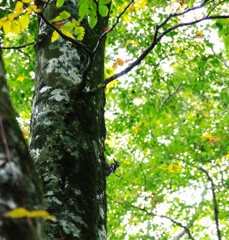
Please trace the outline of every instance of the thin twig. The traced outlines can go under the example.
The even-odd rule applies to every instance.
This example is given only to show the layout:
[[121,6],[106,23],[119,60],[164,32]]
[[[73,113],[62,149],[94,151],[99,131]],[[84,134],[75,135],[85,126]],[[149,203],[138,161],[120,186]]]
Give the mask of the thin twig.
[[91,70],[93,63],[95,55],[99,48],[100,44],[101,44],[104,37],[110,32],[114,29],[119,22],[119,20],[121,17],[126,11],[133,2],[135,0],[132,0],[124,9],[119,15],[116,20],[116,21],[112,27],[108,30],[104,32],[104,33],[100,35],[95,47],[91,55],[89,55],[88,61],[87,65],[83,71],[82,78],[83,79],[81,83],[78,87],[79,90],[83,90],[86,86],[87,82],[87,75],[90,70]]
[[161,109],[167,101],[176,93],[177,93],[179,89],[182,84],[183,83],[179,84],[175,91],[172,93],[169,92],[169,95],[163,102],[160,106]]
[[133,205],[130,206],[132,207],[145,212],[149,215],[156,217],[164,218],[167,219],[176,224],[176,225],[181,227],[184,228],[184,229],[189,236],[190,239],[194,240],[194,239],[191,234],[188,227],[186,226],[185,226],[179,222],[178,222],[167,216],[163,215],[159,215],[149,212],[144,208],[140,208]]
[[[221,240],[221,233],[219,227],[218,212],[219,212],[218,210],[216,198],[215,191],[215,186],[213,180],[210,176],[208,172],[208,171],[201,167],[191,163],[187,163],[193,166],[197,169],[203,172],[204,172],[204,173],[207,177],[208,181],[212,182],[211,183],[211,189],[213,198],[212,201],[213,201],[214,215],[216,225],[216,229],[218,238],[218,240]],[[183,162],[186,163],[185,160],[178,158],[175,159],[180,160]]]
[[199,170],[200,170],[206,174],[207,178],[211,183],[211,187],[213,199],[212,201],[213,201],[214,212],[214,216],[216,225],[217,235],[218,236],[218,240],[221,240],[221,233],[219,227],[218,212],[219,212],[218,210],[216,198],[214,184],[213,180],[210,176],[208,172],[208,171],[201,167],[196,165],[192,165]]
[[30,45],[34,45],[34,42],[20,46],[14,47],[0,47],[2,49],[18,49],[26,47]]
[[133,5],[134,0],[131,0],[131,1],[124,9],[119,15],[116,19],[116,21],[111,28],[110,28],[102,34],[101,34],[95,47],[93,51],[93,53],[96,53],[100,45],[102,40],[109,32],[113,31],[113,30],[119,22],[119,21],[121,17],[126,11],[130,6],[132,3]]
[[135,67],[141,63],[141,62],[148,54],[166,34],[180,27],[186,26],[193,25],[197,23],[201,22],[205,20],[220,19],[229,18],[229,15],[221,16],[211,16],[203,18],[198,20],[185,23],[178,24],[170,28],[165,31],[158,37],[157,38],[159,28],[161,28],[172,16],[176,16],[170,14],[161,24],[157,25],[155,30],[154,37],[153,41],[145,51],[133,62],[126,68],[120,72],[110,77],[109,77],[100,84],[99,87],[93,89],[89,92],[91,96],[92,95],[97,94],[101,89],[105,88],[107,84],[116,79],[126,74],[130,71]]

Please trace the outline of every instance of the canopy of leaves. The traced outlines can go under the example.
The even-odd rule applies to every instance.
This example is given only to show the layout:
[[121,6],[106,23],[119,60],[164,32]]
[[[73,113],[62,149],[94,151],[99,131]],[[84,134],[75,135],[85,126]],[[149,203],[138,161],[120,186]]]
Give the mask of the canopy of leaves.
[[[118,83],[108,86],[106,111],[108,134],[106,144],[106,152],[108,157],[113,157],[122,163],[117,174],[120,178],[113,176],[107,179],[108,211],[108,232],[111,239],[178,239],[182,237],[187,229],[191,232],[185,236],[189,239],[220,239],[216,229],[216,220],[219,224],[221,229],[221,235],[228,239],[228,176],[229,164],[228,145],[229,141],[228,126],[229,117],[228,112],[229,97],[228,92],[228,49],[226,41],[228,26],[228,19],[222,19],[215,21],[206,21],[192,26],[179,28],[168,33],[134,70],[121,78]],[[179,12],[201,3],[197,1],[136,1],[122,17],[122,22],[107,36],[107,76],[113,71],[118,72],[129,65],[129,60],[133,61],[146,49],[153,40],[156,25],[160,24],[170,13]],[[180,23],[195,21],[205,15],[211,6],[207,5],[205,9],[195,11],[187,15],[174,17],[162,27],[160,33]],[[112,6],[111,26],[117,16],[127,4],[117,0]],[[220,15],[229,6],[225,5],[217,7],[213,15]],[[117,56],[127,61],[122,68],[116,60]]]
[[[107,36],[106,70],[105,78],[124,69],[146,51],[149,46],[154,40],[155,29],[171,14],[177,13],[161,26],[158,33],[159,40],[155,42],[155,46],[140,62],[134,69],[117,80],[108,83],[106,91],[107,100],[106,111],[107,134],[106,147],[107,162],[112,161],[113,156],[121,164],[117,173],[120,177],[113,175],[107,179],[108,223],[108,234],[110,239],[179,239],[184,235],[190,239],[229,239],[228,209],[229,167],[229,123],[228,105],[229,101],[228,84],[229,67],[228,62],[229,35],[227,18],[198,21],[207,16],[224,16],[228,11],[228,1],[205,1],[183,0],[179,1],[147,0],[136,1],[127,8],[128,1],[113,0],[110,12],[110,28],[104,30],[109,32]],[[13,103],[18,112],[23,127],[27,126],[31,113],[34,71],[34,52],[31,46],[20,49],[9,49],[4,51],[8,83]],[[31,15],[28,27],[16,35],[12,33],[3,36],[2,47],[17,46],[33,42],[36,37],[36,27],[35,16]],[[97,20],[97,8],[102,17],[107,15],[107,5],[111,1],[100,1],[97,5],[92,1],[80,0],[79,9],[82,18],[86,16],[91,27],[95,27]],[[11,13],[15,10],[15,3],[4,0],[0,5],[0,18]],[[112,29],[113,25],[120,16],[119,23]],[[57,1],[59,7],[64,1]],[[182,26],[183,23],[193,23]],[[188,10],[197,7],[191,11]]]

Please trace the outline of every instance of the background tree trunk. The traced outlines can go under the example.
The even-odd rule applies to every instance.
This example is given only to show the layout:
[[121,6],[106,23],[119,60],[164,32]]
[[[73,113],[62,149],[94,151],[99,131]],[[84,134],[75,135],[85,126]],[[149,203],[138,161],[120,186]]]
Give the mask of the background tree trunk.
[[[106,239],[106,208],[105,185],[105,170],[104,141],[105,137],[104,108],[105,101],[104,92],[89,98],[86,90],[93,88],[104,80],[104,55],[105,39],[101,45],[87,79],[88,83],[85,89],[81,89],[83,71],[87,63],[88,57],[81,49],[74,46],[60,37],[57,41],[51,43],[52,30],[41,20],[39,34],[35,47],[36,57],[36,67],[35,88],[31,128],[30,148],[42,180],[47,210],[51,215],[57,218],[57,224],[47,220],[47,231],[48,239],[83,239],[87,240],[100,239]],[[100,36],[107,24],[108,18],[101,18],[93,31],[84,21],[82,24],[86,31],[83,42],[90,50],[97,44],[97,36]],[[57,9],[52,1],[43,12],[46,19],[51,20],[64,10],[71,14],[71,19],[79,19],[77,6],[78,2],[67,1],[62,9]]]
[[2,51],[0,48],[0,238],[8,240],[43,240],[45,236],[45,232],[44,223],[42,218],[14,218],[4,217],[5,213],[13,209],[20,208],[24,208],[30,211],[33,210],[43,210],[42,194],[37,173],[33,162],[29,154],[28,149],[15,117],[15,112],[11,104],[5,77],[5,70],[2,55]]

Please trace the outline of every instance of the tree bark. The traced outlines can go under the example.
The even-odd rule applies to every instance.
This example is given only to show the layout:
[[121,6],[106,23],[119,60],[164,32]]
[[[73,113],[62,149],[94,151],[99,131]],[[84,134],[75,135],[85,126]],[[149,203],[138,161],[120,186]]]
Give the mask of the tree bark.
[[[35,45],[36,59],[36,67],[35,88],[32,115],[30,139],[30,151],[35,160],[40,175],[42,180],[47,211],[53,216],[57,218],[58,222],[54,223],[48,220],[46,222],[47,233],[48,239],[79,239],[92,240],[97,239],[102,240],[106,239],[106,208],[105,185],[105,167],[104,146],[105,134],[104,109],[105,99],[103,91],[94,97],[88,97],[87,92],[103,81],[104,77],[104,56],[105,40],[101,44],[90,72],[87,77],[87,85],[82,91],[81,87],[83,72],[86,66],[88,57],[84,51],[78,47],[74,46],[60,37],[57,41],[51,42],[52,31],[41,19],[39,34]],[[56,8],[54,2],[50,2],[44,13],[46,19],[51,20],[64,10],[71,14],[71,19],[79,19],[77,5],[79,1],[65,1],[65,5],[59,9]],[[98,37],[106,26],[108,18],[99,18],[97,26],[92,30],[84,20],[82,24],[86,31],[83,43],[91,50],[95,47]]]
[[0,239],[11,240],[43,240],[45,236],[45,226],[42,218],[9,218],[4,215],[9,211],[18,208],[24,208],[29,211],[34,210],[43,210],[43,198],[41,189],[39,185],[39,181],[37,173],[35,170],[35,166],[29,154],[27,146],[15,117],[15,112],[11,104],[5,77],[5,70],[2,55],[2,51],[0,48]]

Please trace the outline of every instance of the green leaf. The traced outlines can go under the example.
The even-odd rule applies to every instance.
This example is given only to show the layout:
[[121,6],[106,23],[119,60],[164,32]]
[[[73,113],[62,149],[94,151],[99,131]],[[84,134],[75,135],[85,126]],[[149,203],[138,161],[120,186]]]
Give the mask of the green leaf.
[[65,0],[57,0],[56,5],[57,8],[61,7],[64,3]]
[[69,13],[65,11],[64,11],[60,13],[57,17],[50,21],[53,22],[59,22],[63,20],[67,19],[71,16],[70,13]]
[[70,22],[67,23],[60,29],[68,31],[72,31],[73,29],[76,25],[74,23]]
[[77,39],[81,40],[79,41],[83,40],[84,35],[85,33],[85,29],[83,27],[79,26],[80,27],[76,27],[74,31],[74,32],[77,37]]
[[99,0],[99,4],[101,5],[104,4],[108,4],[112,1],[110,0]]
[[229,49],[229,35],[227,35],[223,37],[223,41],[225,45],[225,48],[228,49]]
[[108,13],[109,10],[106,5],[99,5],[99,12],[101,16],[106,17]]
[[79,10],[80,19],[82,19],[87,15],[89,14],[89,8],[88,10],[89,5],[88,7],[88,2],[84,2],[80,5]]
[[88,20],[89,24],[89,26],[93,29],[95,26],[97,22],[97,16],[95,12],[90,12]]

